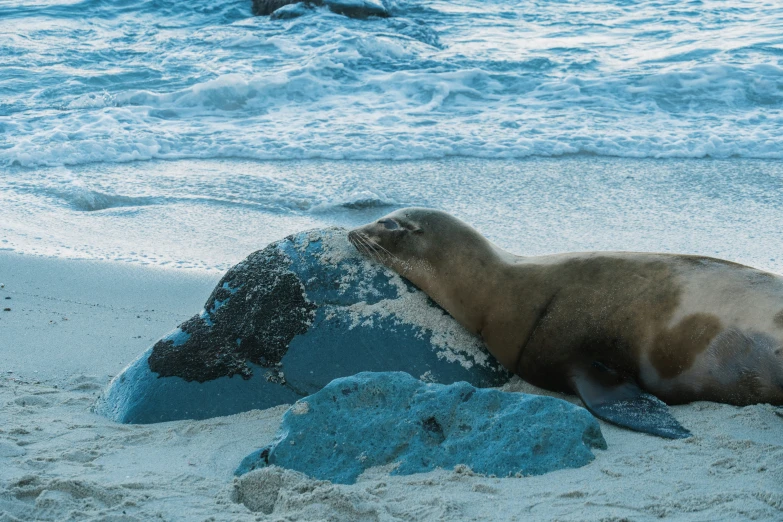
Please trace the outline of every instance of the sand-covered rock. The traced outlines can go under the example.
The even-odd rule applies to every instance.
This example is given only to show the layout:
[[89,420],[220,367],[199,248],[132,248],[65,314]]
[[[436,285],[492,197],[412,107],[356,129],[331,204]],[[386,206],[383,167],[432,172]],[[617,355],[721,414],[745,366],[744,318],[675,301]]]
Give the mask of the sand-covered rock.
[[425,381],[447,383],[466,381],[479,387],[499,386],[508,381],[509,375],[484,348],[480,340],[465,330],[425,294],[382,265],[367,260],[348,242],[346,230],[336,228],[298,233],[254,253],[228,271],[215,288],[200,314],[193,316],[146,351],[113,380],[96,405],[96,412],[123,423],[146,423],[185,419],[200,419],[292,403],[319,390],[334,379],[365,371],[404,371]]
[[368,468],[394,464],[393,474],[406,475],[465,465],[477,473],[500,476],[523,475],[538,475],[556,470],[583,466],[594,459],[592,448],[607,449],[597,420],[584,409],[556,398],[476,388],[465,382],[446,385],[424,383],[403,372],[365,373],[338,379],[313,395],[297,402],[285,415],[275,443],[248,456],[237,470],[238,476],[270,464],[295,470],[315,478],[346,484],[354,483],[359,475]]

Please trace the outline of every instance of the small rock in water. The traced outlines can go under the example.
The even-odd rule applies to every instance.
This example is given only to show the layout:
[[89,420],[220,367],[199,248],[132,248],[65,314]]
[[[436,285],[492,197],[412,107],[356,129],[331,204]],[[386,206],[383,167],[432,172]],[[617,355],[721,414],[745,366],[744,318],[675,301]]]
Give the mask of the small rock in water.
[[328,6],[330,10],[336,13],[353,18],[363,19],[374,16],[384,18],[389,17],[389,13],[383,3],[379,0],[325,0],[324,3]]
[[272,18],[281,19],[295,18],[305,13],[314,6],[326,5],[332,12],[353,18],[365,19],[371,17],[389,17],[390,14],[381,0],[311,0],[307,1],[287,0],[253,0],[252,8],[253,14],[263,16],[272,14]]
[[275,443],[247,456],[236,471],[237,476],[270,465],[296,470],[318,479],[351,485],[366,468],[396,463],[393,474],[404,475],[464,465],[478,473],[503,477],[517,474],[536,475],[560,469],[580,467],[595,459],[591,448],[606,449],[606,444],[597,421],[587,410],[557,398],[477,388],[465,382],[448,385],[424,383],[403,372],[364,373],[337,379],[318,392],[299,401],[285,414]]
[[285,6],[300,3],[296,0],[253,0],[252,7],[253,14],[260,16],[266,16]]
[[304,15],[313,10],[310,5],[303,2],[300,2],[295,4],[291,4],[281,7],[273,12],[270,17],[271,19],[284,20],[296,18]]

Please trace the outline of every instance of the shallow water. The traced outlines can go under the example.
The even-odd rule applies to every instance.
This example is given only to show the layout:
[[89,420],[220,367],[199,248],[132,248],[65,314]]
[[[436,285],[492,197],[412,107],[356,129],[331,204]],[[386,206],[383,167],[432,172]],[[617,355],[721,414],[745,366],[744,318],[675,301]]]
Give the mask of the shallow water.
[[783,274],[781,195],[783,191],[783,162],[770,160],[662,160],[577,156],[562,158],[531,158],[519,160],[489,160],[473,158],[388,162],[312,160],[265,162],[250,160],[196,160],[108,163],[69,168],[14,168],[0,182],[0,204],[4,210],[0,226],[0,247],[35,254],[117,260],[154,265],[224,270],[253,251],[300,229],[330,225],[356,226],[401,207],[415,205],[442,208],[466,220],[504,248],[524,256],[564,251],[617,250],[681,252],[723,257]]
[[0,166],[77,165],[94,162],[122,162],[155,158],[356,159],[409,159],[457,156],[504,158],[581,153],[629,157],[714,157],[783,158],[783,3],[766,1],[594,0],[578,1],[384,0],[394,16],[387,19],[353,20],[321,8],[295,20],[281,21],[250,15],[250,0],[29,0],[0,3]]

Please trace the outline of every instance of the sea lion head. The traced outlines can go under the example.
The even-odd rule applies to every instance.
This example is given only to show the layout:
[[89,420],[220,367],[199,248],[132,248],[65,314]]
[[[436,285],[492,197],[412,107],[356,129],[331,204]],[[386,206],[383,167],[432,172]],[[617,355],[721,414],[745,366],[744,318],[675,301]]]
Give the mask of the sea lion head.
[[387,215],[376,221],[352,230],[348,234],[349,240],[364,255],[381,263],[407,279],[428,295],[470,331],[476,333],[480,331],[497,282],[502,282],[503,278],[498,276],[498,270],[503,268],[507,254],[495,246],[469,225],[443,211],[423,208],[404,208]]
[[467,224],[445,212],[433,209],[411,207],[398,210],[375,221],[350,231],[348,236],[350,241],[360,252],[392,269],[426,291],[433,280],[450,280],[464,276],[469,277],[478,268],[486,264],[486,260],[496,256],[495,248],[478,232]]
[[387,215],[375,221],[351,230],[348,235],[349,241],[364,255],[379,262],[403,275],[409,276],[418,271],[430,271],[434,268],[429,260],[433,257],[434,241],[438,236],[434,223],[442,212],[428,209],[412,208],[405,208]]

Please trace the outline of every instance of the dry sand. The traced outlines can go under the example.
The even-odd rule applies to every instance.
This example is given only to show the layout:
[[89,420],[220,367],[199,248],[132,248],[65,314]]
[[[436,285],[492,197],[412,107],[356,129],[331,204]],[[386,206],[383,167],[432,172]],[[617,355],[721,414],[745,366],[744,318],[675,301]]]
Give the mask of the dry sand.
[[[390,476],[385,469],[369,470],[353,486],[337,486],[273,467],[234,480],[233,471],[243,456],[272,440],[285,406],[203,421],[182,421],[150,425],[118,425],[91,413],[90,407],[101,387],[152,342],[200,309],[220,274],[165,271],[120,264],[38,258],[0,252],[0,309],[10,307],[11,312],[0,312],[0,484],[0,521],[17,520],[653,520],[783,520],[783,416],[778,408],[762,405],[741,408],[705,402],[672,408],[678,420],[695,434],[688,440],[669,441],[601,424],[610,449],[596,452],[596,460],[584,467],[535,477],[498,479],[473,475],[467,468],[402,477]],[[508,389],[541,392],[518,380]]]

